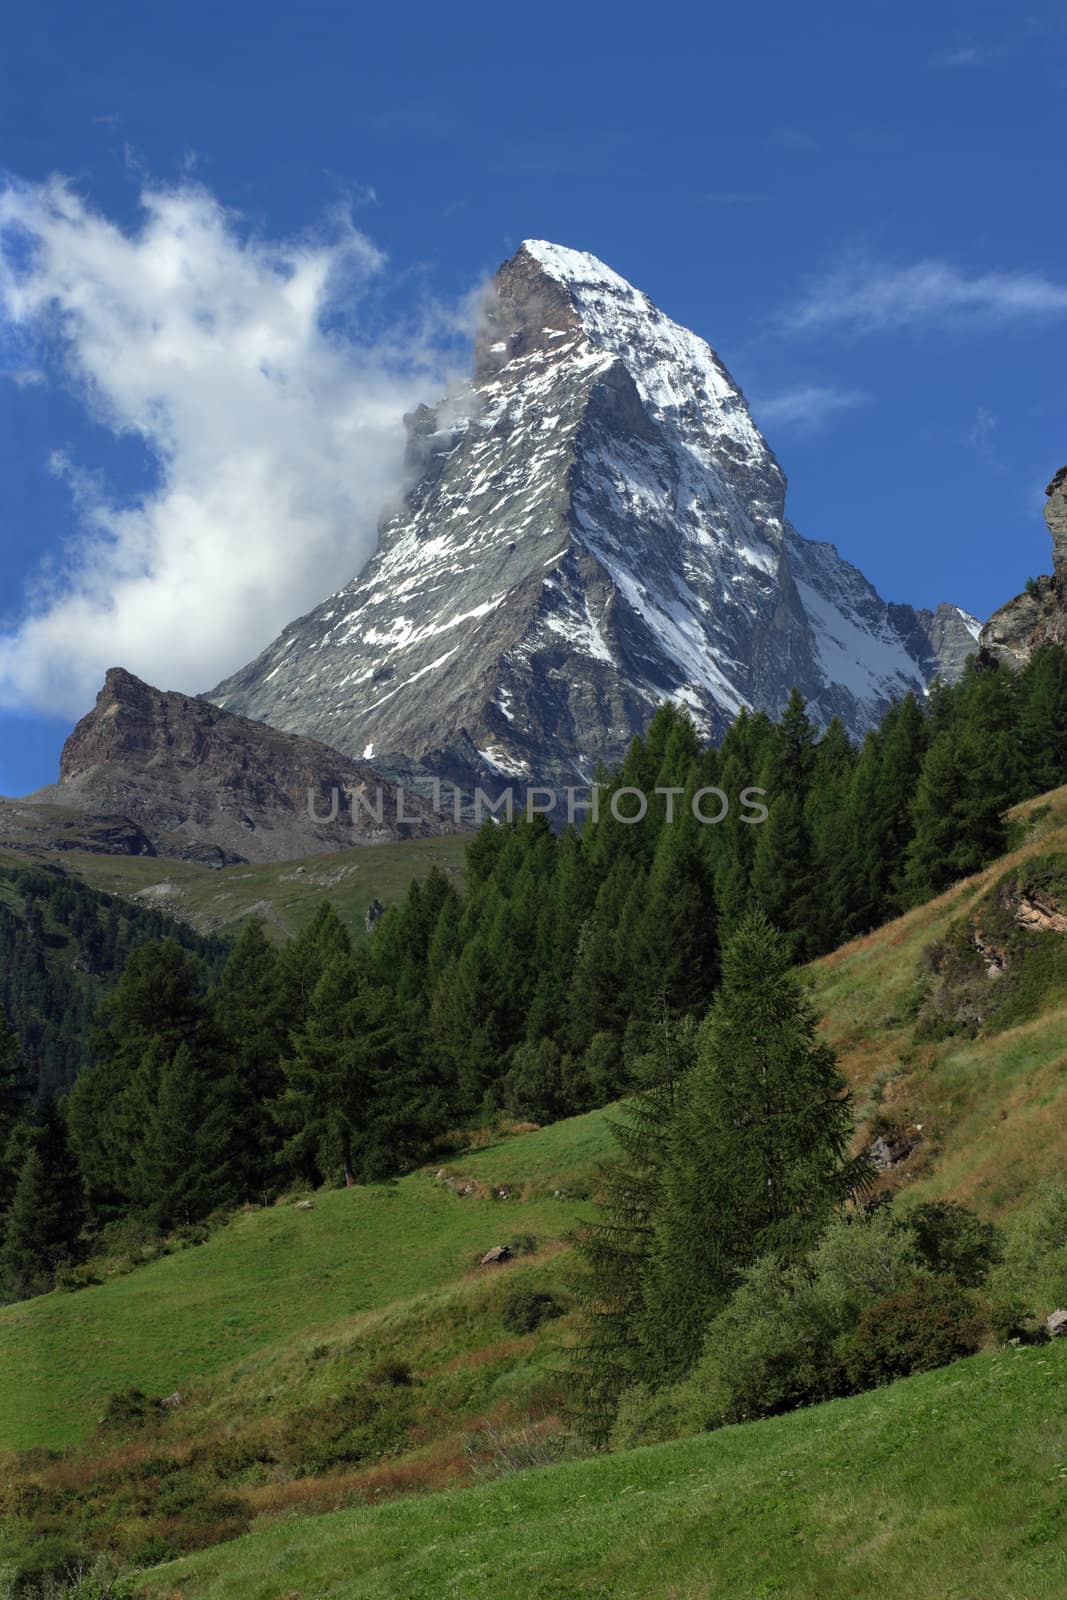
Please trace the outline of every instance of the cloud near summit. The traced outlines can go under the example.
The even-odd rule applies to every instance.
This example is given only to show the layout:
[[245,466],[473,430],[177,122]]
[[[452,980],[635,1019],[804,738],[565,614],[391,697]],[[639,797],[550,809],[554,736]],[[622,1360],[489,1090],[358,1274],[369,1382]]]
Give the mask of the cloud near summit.
[[403,490],[403,413],[446,383],[449,345],[463,313],[429,312],[419,326],[382,332],[372,307],[388,276],[384,256],[341,210],[328,216],[314,234],[276,242],[256,238],[203,187],[146,188],[138,227],[126,232],[57,180],[41,186],[9,186],[0,193],[0,344],[9,380],[61,383],[113,434],[141,440],[153,466],[153,486],[135,497],[99,478],[91,463],[55,458],[74,495],[78,532],[72,543],[35,582],[20,619],[0,640],[0,703],[74,715],[87,709],[108,665],[121,664],[162,687],[201,691],[256,653],[282,626],[353,576],[374,548],[378,516]]

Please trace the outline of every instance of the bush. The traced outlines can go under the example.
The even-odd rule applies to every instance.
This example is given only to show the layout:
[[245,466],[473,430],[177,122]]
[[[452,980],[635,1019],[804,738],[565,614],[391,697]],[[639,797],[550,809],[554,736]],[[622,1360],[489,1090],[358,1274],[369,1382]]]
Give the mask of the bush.
[[509,1247],[513,1256],[529,1255],[536,1254],[538,1247],[538,1238],[531,1233],[518,1233],[508,1241]]
[[919,1205],[907,1213],[904,1224],[913,1233],[921,1259],[935,1275],[952,1277],[960,1286],[976,1288],[985,1282],[992,1268],[1003,1259],[1003,1248],[999,1231],[994,1224],[981,1218],[963,1206],[948,1201],[934,1201]]
[[689,1385],[681,1384],[668,1390],[655,1392],[642,1385],[630,1387],[622,1394],[609,1442],[611,1448],[617,1450],[667,1442],[700,1431]]
[[413,1381],[412,1370],[409,1363],[397,1357],[387,1357],[367,1374],[367,1381],[373,1385],[389,1387],[409,1387]]
[[861,1314],[847,1359],[848,1376],[856,1389],[868,1388],[922,1371],[944,1366],[977,1350],[983,1333],[981,1320],[969,1295],[956,1283],[923,1276],[915,1279],[906,1289],[875,1304]]
[[90,1564],[79,1550],[65,1538],[50,1534],[37,1538],[32,1549],[6,1569],[4,1593],[8,1600],[129,1600],[133,1593],[130,1582],[119,1577],[109,1563],[102,1559]]
[[757,1261],[725,1308],[710,1323],[701,1358],[689,1378],[679,1386],[680,1414],[699,1430],[776,1414],[836,1394],[840,1387],[840,1363],[835,1346],[840,1327],[839,1314],[806,1266],[785,1266],[772,1255]]
[[90,1263],[71,1264],[66,1262],[58,1267],[55,1274],[55,1288],[64,1292],[72,1293],[87,1287],[98,1285],[101,1281]]
[[1042,1342],[1049,1337],[1044,1327],[1037,1327],[1023,1302],[1017,1299],[1001,1299],[993,1299],[989,1313],[989,1325],[998,1345],[1005,1345],[1014,1340],[1030,1344]]
[[510,1289],[504,1298],[501,1311],[501,1319],[505,1328],[510,1332],[521,1335],[531,1333],[548,1321],[566,1315],[566,1308],[559,1298],[551,1292],[519,1285]]
[[288,1418],[277,1452],[283,1461],[303,1472],[320,1473],[336,1465],[375,1459],[393,1452],[405,1442],[410,1403],[404,1385],[374,1388],[368,1383],[348,1390]]
[[1021,1214],[1008,1225],[1003,1262],[992,1274],[990,1286],[996,1298],[1021,1303],[1034,1316],[1067,1306],[1067,1185],[1046,1188],[1033,1210]]
[[138,1427],[163,1414],[161,1403],[158,1399],[149,1399],[139,1388],[134,1387],[113,1393],[107,1400],[101,1423],[103,1428],[119,1430]]

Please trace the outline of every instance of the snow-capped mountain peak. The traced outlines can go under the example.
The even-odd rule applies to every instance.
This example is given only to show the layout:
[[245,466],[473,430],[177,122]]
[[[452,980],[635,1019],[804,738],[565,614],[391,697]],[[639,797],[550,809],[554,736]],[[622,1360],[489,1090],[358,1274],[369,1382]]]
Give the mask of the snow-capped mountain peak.
[[571,781],[589,776],[598,758],[616,758],[662,699],[684,703],[706,735],[715,735],[742,706],[778,708],[797,685],[824,722],[837,713],[858,736],[896,694],[925,688],[937,671],[956,672],[973,642],[971,621],[947,605],[934,614],[886,604],[832,546],[803,540],[785,520],[785,477],[750,416],[744,396],[712,349],[594,256],[530,239],[498,272],[486,305],[470,385],[409,419],[410,492],[402,510],[382,526],[379,549],[362,572],[213,693],[217,702],[356,754],[372,745],[378,762],[399,754],[468,783],[482,776]]

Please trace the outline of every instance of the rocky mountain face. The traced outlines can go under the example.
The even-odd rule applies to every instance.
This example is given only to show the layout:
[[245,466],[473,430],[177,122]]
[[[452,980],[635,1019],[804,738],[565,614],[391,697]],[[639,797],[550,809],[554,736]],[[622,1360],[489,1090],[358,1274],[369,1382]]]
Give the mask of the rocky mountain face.
[[382,526],[376,555],[351,583],[287,628],[255,661],[218,686],[208,698],[227,709],[317,738],[342,752],[387,765],[401,756],[461,782],[584,782],[600,758],[615,759],[664,699],[688,706],[703,734],[715,737],[743,706],[778,710],[796,685],[824,724],[835,714],[861,736],[893,696],[924,689],[938,673],[954,678],[975,646],[976,621],[948,604],[931,613],[888,603],[831,545],[804,540],[785,519],[785,476],[752,420],[743,395],[711,348],[594,257],[539,241],[527,241],[500,270],[491,289],[470,383],[434,409],[420,408],[408,421],[412,487],[402,509]]
[[[364,762],[352,761],[317,742],[223,711],[206,701],[153,688],[122,669],[110,669],[93,710],[77,724],[64,746],[58,783],[21,802],[9,802],[0,818],[0,833],[22,827],[24,840],[48,825],[57,833],[57,847],[85,848],[86,838],[112,853],[160,854],[214,865],[284,860],[359,844],[453,831],[453,825],[413,795],[399,799],[395,787]],[[80,813],[93,821],[80,829],[70,819]],[[315,821],[309,814],[309,790],[314,798]],[[338,809],[331,821],[334,793]]]
[[1060,469],[1046,488],[1045,520],[1053,543],[1053,575],[1035,578],[1026,591],[995,612],[980,632],[980,648],[985,656],[1012,666],[1022,666],[1040,645],[1048,643],[1067,645],[1067,470],[1066,466]]

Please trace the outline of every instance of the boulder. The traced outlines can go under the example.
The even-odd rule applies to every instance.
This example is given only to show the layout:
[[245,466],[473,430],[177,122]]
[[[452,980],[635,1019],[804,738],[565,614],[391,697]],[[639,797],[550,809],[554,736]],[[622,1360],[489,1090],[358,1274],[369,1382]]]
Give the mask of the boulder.
[[1051,1337],[1055,1338],[1067,1335],[1067,1310],[1059,1309],[1048,1315],[1046,1319],[1046,1326]]
[[512,1251],[508,1245],[504,1244],[491,1248],[481,1259],[480,1266],[484,1268],[506,1264],[512,1257]]

